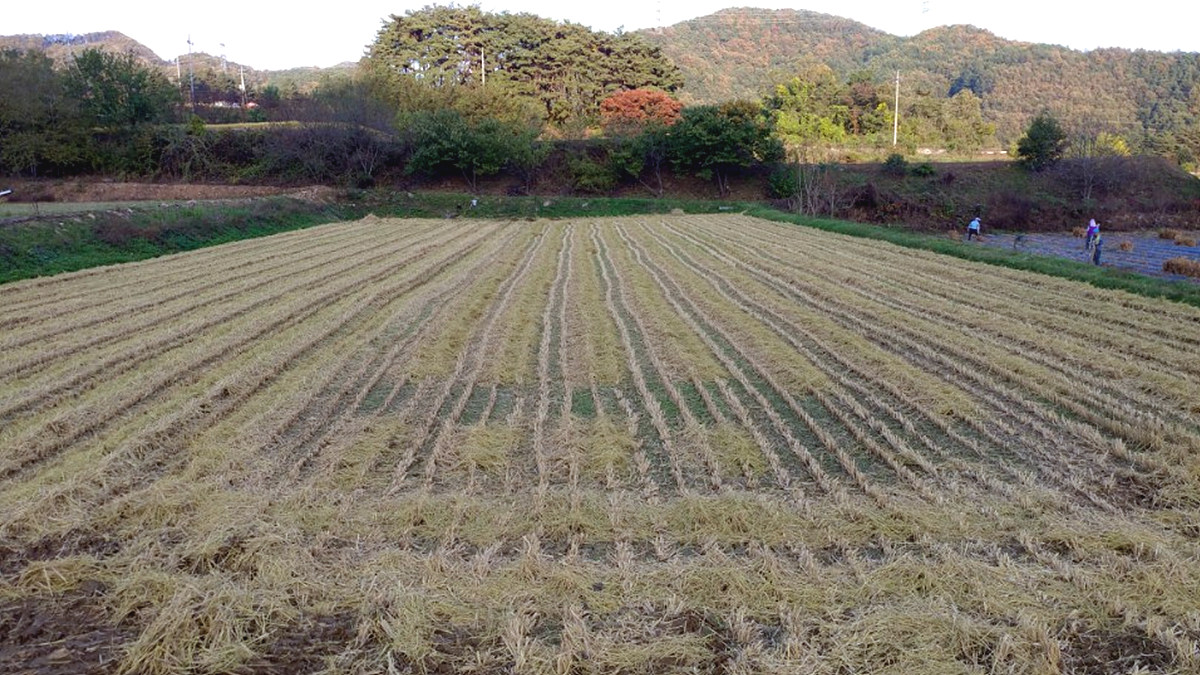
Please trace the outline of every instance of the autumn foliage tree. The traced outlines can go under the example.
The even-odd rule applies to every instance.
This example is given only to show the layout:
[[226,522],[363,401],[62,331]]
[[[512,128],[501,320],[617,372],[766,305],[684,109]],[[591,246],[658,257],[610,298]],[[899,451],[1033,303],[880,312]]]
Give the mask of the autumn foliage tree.
[[601,122],[606,132],[613,135],[626,135],[639,132],[652,125],[671,126],[680,119],[682,104],[664,91],[652,89],[630,89],[613,93],[601,102],[600,107]]

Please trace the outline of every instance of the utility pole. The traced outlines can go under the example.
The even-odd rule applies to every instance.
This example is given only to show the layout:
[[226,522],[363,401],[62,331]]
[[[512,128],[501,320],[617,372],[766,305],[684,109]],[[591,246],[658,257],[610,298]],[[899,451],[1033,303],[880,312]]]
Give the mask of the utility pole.
[[897,69],[895,79],[895,100],[894,113],[893,136],[893,146],[897,146],[898,136],[898,123],[899,99],[900,71]]
[[221,51],[222,51],[221,55],[222,61],[222,70],[223,74],[227,72],[227,63],[225,51],[225,43],[220,43]]
[[240,80],[239,89],[241,93],[242,104],[242,108],[245,109],[246,105],[246,89],[244,73],[244,66],[239,64]]
[[189,49],[188,53],[189,57],[189,70],[190,92],[190,103],[193,114],[195,109],[195,94],[194,71],[194,60],[192,56],[192,51],[193,43],[189,33],[187,42]]

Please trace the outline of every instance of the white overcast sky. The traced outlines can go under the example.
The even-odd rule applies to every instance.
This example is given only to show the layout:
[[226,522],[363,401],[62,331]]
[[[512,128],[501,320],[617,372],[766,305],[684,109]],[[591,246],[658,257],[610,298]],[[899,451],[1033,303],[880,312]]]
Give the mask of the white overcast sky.
[[[486,11],[528,12],[552,19],[573,21],[602,31],[633,30],[673,24],[735,6],[806,9],[850,18],[895,35],[909,36],[936,25],[972,24],[1006,39],[1064,45],[1081,51],[1101,47],[1200,52],[1200,3],[1193,0],[1145,0],[1119,3],[1067,0],[812,0],[785,2],[761,0],[743,5],[735,0],[616,0],[573,2],[566,0],[481,0],[456,3],[461,6],[477,4]],[[0,7],[0,35],[82,33],[117,30],[142,43],[166,60],[187,52],[189,34],[197,51],[227,55],[229,59],[260,69],[331,65],[360,58],[388,16],[447,2],[358,0],[306,4],[221,0],[173,2],[70,0],[15,0]]]

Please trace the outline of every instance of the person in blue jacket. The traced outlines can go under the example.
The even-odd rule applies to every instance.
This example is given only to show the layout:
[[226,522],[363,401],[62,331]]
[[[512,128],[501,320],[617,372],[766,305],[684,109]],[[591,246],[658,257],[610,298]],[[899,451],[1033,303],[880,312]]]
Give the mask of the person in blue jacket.
[[967,240],[969,241],[974,237],[978,237],[980,234],[981,225],[979,217],[975,217],[969,224],[967,227]]

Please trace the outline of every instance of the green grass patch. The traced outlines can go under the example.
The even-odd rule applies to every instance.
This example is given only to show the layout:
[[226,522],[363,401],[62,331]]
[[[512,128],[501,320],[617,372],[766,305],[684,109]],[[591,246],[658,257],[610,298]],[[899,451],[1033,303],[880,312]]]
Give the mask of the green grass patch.
[[575,388],[572,393],[570,410],[571,414],[577,417],[589,420],[593,419],[597,416],[596,402],[589,388]]
[[0,226],[0,283],[119,263],[134,261],[334,222],[362,217],[367,211],[354,205],[328,205],[281,197],[236,204],[200,204],[188,207],[159,208],[116,213],[108,212],[36,220]]
[[705,425],[714,424],[716,421],[709,412],[707,407],[701,394],[692,382],[685,380],[677,380],[676,386],[683,401],[690,411],[700,424]]
[[1099,288],[1120,290],[1148,297],[1162,298],[1200,307],[1200,285],[1185,281],[1172,281],[1107,267],[1102,267],[1058,257],[1037,255],[1001,248],[978,246],[952,240],[942,236],[912,232],[904,229],[838,220],[816,218],[786,213],[767,207],[752,207],[746,211],[747,215],[775,222],[793,224],[851,236],[884,241],[903,247],[930,251],[972,261],[995,265],[1088,283]]
[[490,397],[490,387],[475,385],[470,393],[466,404],[460,416],[459,424],[463,426],[469,426],[474,424],[480,420],[488,405]]

